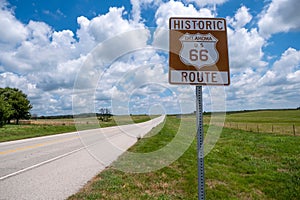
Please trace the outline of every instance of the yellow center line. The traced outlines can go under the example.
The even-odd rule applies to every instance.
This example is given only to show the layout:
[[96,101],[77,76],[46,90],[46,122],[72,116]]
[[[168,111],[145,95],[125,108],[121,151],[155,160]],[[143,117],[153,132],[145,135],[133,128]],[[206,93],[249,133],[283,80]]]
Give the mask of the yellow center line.
[[66,141],[74,139],[79,138],[79,136],[75,136],[73,137],[57,140],[53,140],[48,142],[40,143],[28,146],[20,147],[13,149],[11,149],[0,152],[0,155],[6,155],[4,154],[14,153],[20,151],[29,150],[27,149],[32,149],[45,146],[48,145],[57,143]]

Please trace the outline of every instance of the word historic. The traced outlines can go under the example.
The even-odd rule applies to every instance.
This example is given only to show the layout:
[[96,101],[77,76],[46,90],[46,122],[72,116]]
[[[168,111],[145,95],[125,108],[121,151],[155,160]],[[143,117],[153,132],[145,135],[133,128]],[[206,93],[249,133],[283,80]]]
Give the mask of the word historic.
[[226,27],[225,26],[224,20],[216,19],[194,19],[190,18],[192,19],[173,19],[171,20],[170,29],[173,30],[201,30],[220,31],[224,31]]

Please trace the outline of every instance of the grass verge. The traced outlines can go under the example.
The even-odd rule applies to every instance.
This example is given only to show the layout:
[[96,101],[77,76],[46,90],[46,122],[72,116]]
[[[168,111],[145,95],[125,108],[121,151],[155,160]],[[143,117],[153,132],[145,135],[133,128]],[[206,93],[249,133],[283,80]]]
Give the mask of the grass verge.
[[[44,136],[58,134],[63,133],[72,132],[77,130],[74,124],[72,126],[69,122],[74,120],[72,119],[59,119],[55,120],[41,120],[41,124],[22,125],[8,124],[1,128],[0,129],[0,142],[10,141],[29,138]],[[99,126],[97,125],[96,127],[108,127],[112,126],[128,124],[133,123],[139,123],[147,121],[155,116],[141,115],[134,115],[132,116],[118,116],[116,121],[115,119],[117,116],[114,116],[111,121],[105,122],[99,121]],[[92,125],[87,124],[80,127],[86,129],[95,128],[96,125]],[[61,122],[61,124],[59,125],[52,125],[53,122]],[[65,123],[67,125],[61,125]]]
[[22,139],[37,137],[51,135],[61,133],[71,132],[76,131],[76,130],[75,126],[71,125],[72,126],[66,126],[58,125],[60,126],[46,125],[14,125],[10,124],[12,125],[5,125],[4,127],[0,128],[0,142],[17,140]]
[[[214,148],[205,158],[206,182],[206,193],[207,199],[300,199],[300,141],[299,137],[269,134],[259,134],[240,130],[224,129],[221,136]],[[186,199],[190,200],[197,199],[197,172],[196,141],[194,141],[188,150],[180,158],[170,165],[163,168],[157,171],[142,174],[126,173],[116,170],[112,168],[108,168],[98,175],[91,181],[80,191],[69,198],[69,200],[86,199]],[[166,145],[177,132],[172,129],[179,126],[180,120],[174,117],[169,116],[162,130],[157,134],[150,138],[142,139],[129,151],[142,152],[146,152],[157,149],[157,143],[161,146]]]

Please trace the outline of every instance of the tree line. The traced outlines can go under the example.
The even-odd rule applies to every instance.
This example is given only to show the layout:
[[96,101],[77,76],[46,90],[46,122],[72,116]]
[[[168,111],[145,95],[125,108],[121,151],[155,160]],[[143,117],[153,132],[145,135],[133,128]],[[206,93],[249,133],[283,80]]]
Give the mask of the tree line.
[[5,88],[0,88],[0,126],[1,128],[4,124],[12,122],[11,121],[11,120],[15,120],[17,125],[18,123],[19,125],[19,120],[22,119],[30,119],[30,113],[29,111],[31,110],[32,106],[29,101],[26,94],[25,94],[20,90],[16,88],[11,88],[7,87]]

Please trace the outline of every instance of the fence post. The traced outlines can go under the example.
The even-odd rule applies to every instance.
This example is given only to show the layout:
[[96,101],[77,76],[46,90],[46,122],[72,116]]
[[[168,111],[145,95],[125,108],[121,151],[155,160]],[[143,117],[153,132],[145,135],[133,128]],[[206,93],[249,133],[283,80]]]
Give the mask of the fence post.
[[259,125],[257,123],[257,131],[259,134]]
[[296,136],[295,127],[294,123],[293,125],[293,132],[294,136]]

